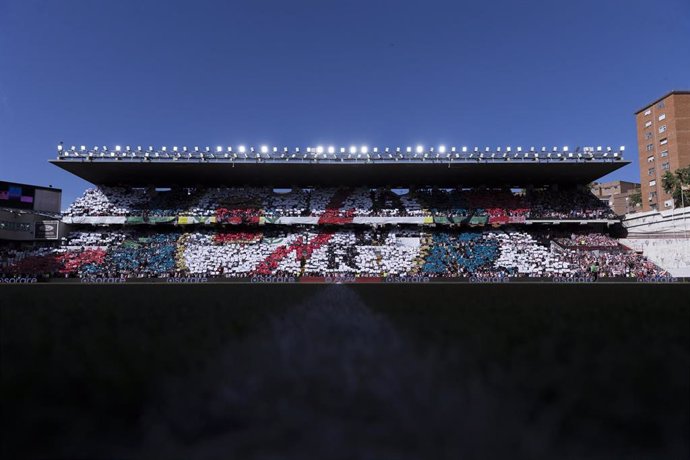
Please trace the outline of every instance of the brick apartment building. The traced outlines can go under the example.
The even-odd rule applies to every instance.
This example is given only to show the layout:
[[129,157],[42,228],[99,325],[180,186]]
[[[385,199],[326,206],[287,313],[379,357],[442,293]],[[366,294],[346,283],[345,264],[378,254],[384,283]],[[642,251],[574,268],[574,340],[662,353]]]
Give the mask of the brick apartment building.
[[674,207],[672,196],[664,191],[662,185],[662,177],[666,171],[673,171],[690,165],[690,91],[673,91],[647,105],[635,113],[639,151],[640,178],[642,202],[642,211],[659,210],[668,210]]
[[617,215],[622,216],[637,211],[642,210],[632,205],[631,196],[640,190],[640,184],[619,180],[610,182],[593,184],[592,189],[592,193],[609,206]]

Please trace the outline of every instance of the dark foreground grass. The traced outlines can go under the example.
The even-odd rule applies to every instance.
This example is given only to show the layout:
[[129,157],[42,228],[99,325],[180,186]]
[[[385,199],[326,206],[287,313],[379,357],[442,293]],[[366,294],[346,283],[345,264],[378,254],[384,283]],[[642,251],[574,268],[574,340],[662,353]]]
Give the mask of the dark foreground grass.
[[250,458],[687,458],[690,453],[690,291],[684,285],[515,285],[135,285],[113,286],[49,285],[0,287],[0,387],[2,394],[0,438],[3,458]]

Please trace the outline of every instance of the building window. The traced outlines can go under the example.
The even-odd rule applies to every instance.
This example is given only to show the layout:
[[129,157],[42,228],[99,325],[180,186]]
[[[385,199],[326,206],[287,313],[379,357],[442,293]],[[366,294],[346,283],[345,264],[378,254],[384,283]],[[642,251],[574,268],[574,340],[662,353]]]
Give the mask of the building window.
[[650,182],[649,180],[649,184],[650,188],[652,186],[656,186],[656,180],[651,180]]
[[667,125],[662,125],[661,127],[660,125],[658,132],[661,133],[665,132],[667,128]]
[[659,109],[661,109],[665,108],[665,101],[660,101],[657,105],[656,107]]
[[652,138],[652,132],[646,132],[645,135],[645,139],[648,140]]
[[660,140],[660,145],[666,145],[668,143],[668,139],[666,138],[664,138]]
[[647,144],[646,149],[648,151],[652,151],[653,149],[653,144]]
[[666,162],[662,163],[662,170],[665,171],[669,171],[670,169],[670,164],[669,162]]
[[667,157],[668,155],[668,150],[663,150],[660,155],[662,157]]
[[645,128],[647,128],[651,126],[653,124],[651,123],[653,122],[649,121],[645,123]]
[[651,176],[655,174],[655,168],[653,167],[648,169],[648,175]]
[[650,163],[654,162],[655,157],[652,155],[653,156],[649,156],[647,160],[649,164]]
[[644,116],[648,116],[651,115],[651,109],[647,109],[644,113]]
[[649,198],[650,202],[653,198],[656,198],[657,194],[657,192],[655,191],[650,191],[649,194]]
[[666,119],[666,114],[664,113],[660,115],[659,114],[658,121],[662,121],[662,120]]

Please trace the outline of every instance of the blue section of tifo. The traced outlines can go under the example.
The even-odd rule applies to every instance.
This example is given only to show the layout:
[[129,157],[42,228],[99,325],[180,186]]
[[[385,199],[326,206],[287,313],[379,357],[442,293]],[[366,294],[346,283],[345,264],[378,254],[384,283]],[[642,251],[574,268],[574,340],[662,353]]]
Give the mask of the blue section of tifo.
[[430,250],[422,268],[423,272],[437,274],[464,272],[473,273],[484,267],[490,266],[499,254],[497,242],[486,239],[481,233],[465,232],[455,234],[443,233],[434,234]]
[[175,255],[179,234],[174,233],[170,234],[154,234],[149,237],[132,240],[128,240],[108,253],[103,265],[88,264],[81,268],[86,276],[108,275],[110,273],[123,273],[134,272],[145,275],[158,276],[172,272],[175,268]]

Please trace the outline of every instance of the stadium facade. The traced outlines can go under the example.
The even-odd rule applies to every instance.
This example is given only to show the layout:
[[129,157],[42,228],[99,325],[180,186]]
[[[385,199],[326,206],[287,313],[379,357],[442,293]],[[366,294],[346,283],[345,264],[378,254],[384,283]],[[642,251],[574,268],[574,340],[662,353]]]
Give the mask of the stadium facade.
[[0,240],[25,241],[41,241],[58,240],[60,228],[61,190],[55,188],[0,181]]

